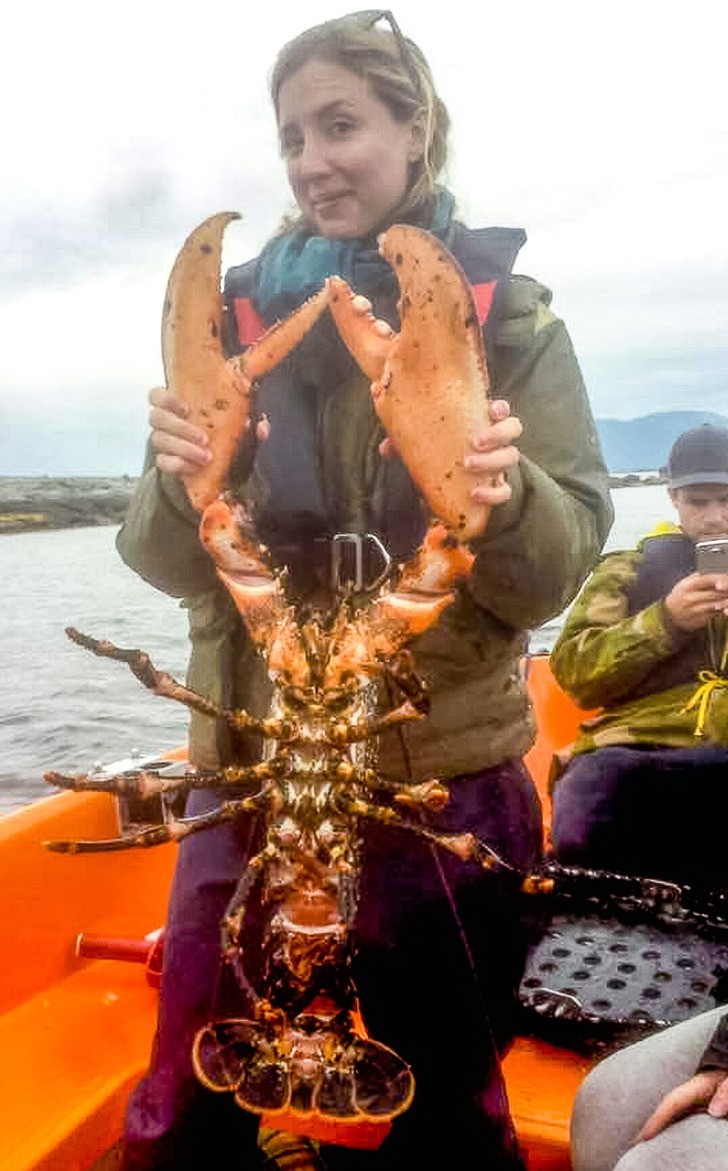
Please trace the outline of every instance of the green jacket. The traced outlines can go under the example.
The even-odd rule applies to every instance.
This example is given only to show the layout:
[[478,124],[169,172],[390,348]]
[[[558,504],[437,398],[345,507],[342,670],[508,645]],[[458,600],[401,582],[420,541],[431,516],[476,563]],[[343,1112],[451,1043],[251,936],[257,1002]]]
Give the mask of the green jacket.
[[[601,560],[570,612],[550,657],[553,672],[560,685],[583,709],[602,709],[582,722],[578,739],[558,754],[552,767],[552,781],[557,781],[572,756],[612,745],[646,744],[679,748],[710,742],[728,745],[728,687],[716,681],[726,624],[717,621],[707,632],[682,632],[671,623],[661,597],[631,613],[628,594],[637,579],[644,561],[643,542],[634,550],[610,553]],[[665,535],[680,531],[666,526]]]
[[[526,277],[511,277],[502,297],[489,354],[493,395],[507,399],[523,424],[520,464],[509,476],[513,491],[510,502],[493,510],[487,532],[473,543],[475,570],[437,625],[413,644],[415,666],[428,683],[432,702],[430,717],[381,738],[380,766],[387,774],[404,778],[466,774],[523,754],[534,741],[534,727],[519,664],[529,632],[566,608],[596,560],[613,520],[607,478],[580,371],[564,324],[549,309],[550,293]],[[149,467],[142,477],[117,541],[123,560],[155,587],[181,599],[189,612],[192,651],[188,685],[214,700],[262,715],[267,711],[270,689],[262,665],[197,536],[197,519],[178,480]],[[328,410],[319,430],[327,439],[318,449],[326,483],[350,483],[355,497],[358,478],[375,455],[381,433],[372,428],[370,394],[362,375],[352,391],[355,410]],[[233,744],[227,727],[193,713],[190,734],[190,756],[201,768],[255,756],[260,747],[252,742]]]

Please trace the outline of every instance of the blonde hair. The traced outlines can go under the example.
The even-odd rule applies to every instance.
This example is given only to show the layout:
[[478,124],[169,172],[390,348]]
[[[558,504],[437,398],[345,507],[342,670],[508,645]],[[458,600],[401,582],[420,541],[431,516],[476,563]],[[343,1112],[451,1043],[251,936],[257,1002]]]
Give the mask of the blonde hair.
[[[335,63],[365,80],[396,121],[407,122],[421,117],[424,129],[424,149],[422,157],[412,165],[411,178],[405,198],[396,210],[398,216],[412,212],[426,204],[435,192],[438,179],[447,161],[450,118],[447,109],[437,93],[429,66],[419,47],[408,38],[403,38],[390,13],[372,11],[353,14],[323,23],[305,31],[282,47],[273,68],[270,86],[271,96],[277,117],[279,112],[279,97],[282,84],[309,61],[316,59]],[[397,33],[376,26],[379,19],[388,19]]]

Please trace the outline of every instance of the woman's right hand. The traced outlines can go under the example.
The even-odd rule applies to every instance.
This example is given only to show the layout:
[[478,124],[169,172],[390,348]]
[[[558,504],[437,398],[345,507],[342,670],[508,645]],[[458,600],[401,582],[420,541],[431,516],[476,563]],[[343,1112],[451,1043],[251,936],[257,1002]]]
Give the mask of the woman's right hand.
[[161,471],[179,476],[192,475],[208,464],[211,458],[207,434],[201,429],[187,421],[189,407],[171,390],[165,387],[156,387],[149,394],[150,409],[149,418],[151,429],[151,444],[156,453],[156,467]]
[[728,575],[692,573],[678,581],[664,600],[664,605],[674,625],[679,629],[687,632],[699,630],[707,626],[711,618],[720,613],[728,614]]

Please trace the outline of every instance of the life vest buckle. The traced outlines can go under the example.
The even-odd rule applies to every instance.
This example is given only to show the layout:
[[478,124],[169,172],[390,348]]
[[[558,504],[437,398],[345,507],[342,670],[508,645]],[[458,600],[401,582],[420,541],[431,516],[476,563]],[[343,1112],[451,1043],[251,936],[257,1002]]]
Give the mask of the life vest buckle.
[[375,534],[369,532],[362,534],[350,532],[334,534],[331,538],[331,587],[337,595],[367,594],[376,592],[388,577],[392,567],[392,559],[382,542]]

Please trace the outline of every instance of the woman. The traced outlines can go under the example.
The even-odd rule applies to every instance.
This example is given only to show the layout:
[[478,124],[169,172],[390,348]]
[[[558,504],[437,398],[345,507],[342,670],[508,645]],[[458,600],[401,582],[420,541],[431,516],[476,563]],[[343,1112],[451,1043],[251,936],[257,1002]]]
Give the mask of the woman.
[[[436,627],[413,647],[417,670],[429,681],[431,717],[381,738],[380,769],[395,778],[448,777],[452,801],[435,824],[476,832],[516,867],[531,867],[540,857],[541,819],[537,795],[520,759],[533,740],[532,721],[518,666],[529,630],[565,608],[596,559],[611,522],[606,476],[580,374],[565,328],[548,308],[550,294],[534,281],[509,275],[525,234],[501,229],[470,231],[454,219],[452,196],[435,182],[446,161],[448,118],[422,54],[387,15],[390,29],[377,27],[381,13],[361,13],[311,29],[283,48],[273,70],[272,95],[285,165],[300,215],[267,245],[257,259],[226,274],[227,348],[244,348],[251,318],[270,324],[297,306],[336,272],[372,301],[375,315],[396,325],[396,278],[376,252],[376,234],[393,222],[409,222],[433,231],[458,258],[472,284],[497,282],[485,340],[494,392],[490,425],[473,438],[467,455],[476,499],[494,506],[486,534],[471,544],[477,558],[472,576]],[[401,834],[380,832],[365,836],[365,864],[358,919],[355,976],[370,1033],[412,1064],[417,1086],[414,1102],[376,1153],[329,1147],[321,1152],[326,1168],[400,1168],[449,1159],[461,1167],[520,1168],[498,1065],[523,960],[524,938],[509,901],[455,858],[441,859]],[[363,377],[326,317],[260,386],[259,404],[267,419],[251,477],[249,452],[235,474],[251,502],[258,531],[278,561],[290,567],[293,590],[302,598],[317,588],[335,532],[375,532],[398,561],[416,549],[427,523],[423,505],[399,459],[388,451]],[[236,1167],[255,1162],[255,1120],[196,1087],[188,1058],[193,1034],[219,1001],[219,923],[250,846],[248,826],[192,836],[181,847],[169,914],[159,1025],[150,1073],[132,1095],[127,1120],[126,1167],[181,1167],[210,1156],[210,1143],[223,1133],[237,1137]],[[263,715],[268,695],[264,672],[196,534],[196,521],[179,478],[207,461],[204,435],[188,423],[172,387],[151,392],[151,458],[118,541],[123,559],[154,585],[186,600],[192,645],[189,685],[219,701]],[[192,715],[191,758],[199,767],[254,758],[258,748],[210,720]],[[209,808],[215,796],[192,796],[187,812]]]

